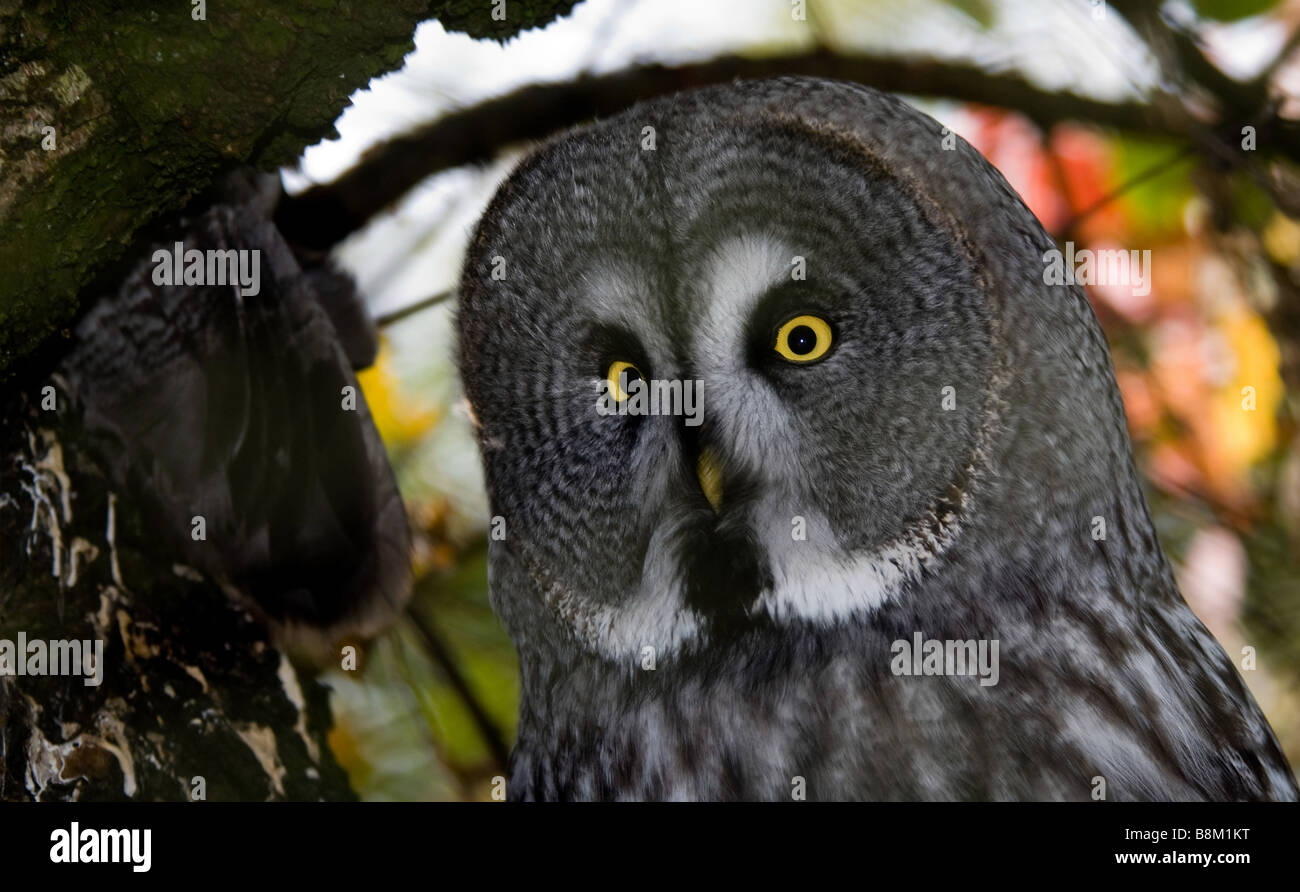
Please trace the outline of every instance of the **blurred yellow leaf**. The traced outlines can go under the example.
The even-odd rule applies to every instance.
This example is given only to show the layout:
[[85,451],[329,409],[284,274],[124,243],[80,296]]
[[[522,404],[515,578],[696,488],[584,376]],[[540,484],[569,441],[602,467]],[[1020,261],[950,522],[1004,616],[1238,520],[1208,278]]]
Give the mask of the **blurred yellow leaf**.
[[1280,212],[1275,212],[1262,232],[1262,241],[1268,255],[1276,262],[1290,267],[1300,256],[1300,224],[1290,219]]
[[441,413],[437,407],[412,401],[400,391],[400,384],[392,367],[391,350],[386,342],[382,341],[375,364],[356,375],[360,384],[380,436],[389,448],[409,444],[427,433],[439,420]]
[[1233,374],[1213,393],[1210,410],[1215,438],[1209,449],[1211,464],[1230,474],[1238,474],[1273,450],[1277,443],[1277,409],[1284,393],[1279,370],[1280,353],[1277,345],[1263,320],[1248,308],[1238,306],[1216,320],[1216,327],[1225,339],[1235,361]]

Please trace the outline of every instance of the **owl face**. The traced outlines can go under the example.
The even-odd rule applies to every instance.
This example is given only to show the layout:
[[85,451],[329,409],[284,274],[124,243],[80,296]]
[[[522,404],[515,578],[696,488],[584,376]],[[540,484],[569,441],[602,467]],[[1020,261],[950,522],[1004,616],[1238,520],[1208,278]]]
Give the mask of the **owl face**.
[[[588,649],[615,659],[655,649],[704,647],[725,630],[746,624],[838,621],[889,600],[959,535],[969,492],[996,423],[990,388],[998,361],[990,304],[963,225],[931,200],[917,182],[890,170],[859,141],[794,116],[729,114],[696,94],[652,103],[560,139],[533,153],[504,185],[475,233],[460,292],[460,361],[467,394],[478,421],[492,511],[504,520],[504,539],[491,546],[508,552],[530,581],[526,591],[493,592],[506,623],[555,622]],[[663,382],[696,388],[698,415],[611,412],[633,389]]]
[[[1096,776],[1110,776],[1136,796],[1295,796],[1282,755],[1228,660],[1180,599],[1144,503],[1106,344],[1081,288],[1047,282],[1044,264],[1055,245],[1007,183],[970,147],[901,101],[851,84],[787,78],[714,87],[651,102],[542,146],[503,185],[476,229],[461,282],[458,322],[461,376],[476,417],[494,518],[489,567],[492,601],[520,653],[521,711],[511,782],[516,798],[785,798],[790,776],[849,798],[1080,798]],[[960,676],[918,684],[890,664],[895,642],[916,636],[999,645],[996,688]],[[693,412],[629,411],[644,384],[701,385]]]

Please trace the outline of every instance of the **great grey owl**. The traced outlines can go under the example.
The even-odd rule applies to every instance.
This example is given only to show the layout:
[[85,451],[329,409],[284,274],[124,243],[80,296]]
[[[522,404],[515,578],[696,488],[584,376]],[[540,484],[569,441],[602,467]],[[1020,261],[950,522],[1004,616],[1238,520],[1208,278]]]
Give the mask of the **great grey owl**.
[[[708,88],[655,100],[548,142],[523,161],[492,200],[472,239],[458,294],[459,367],[478,431],[492,513],[490,596],[521,657],[522,705],[506,790],[514,799],[1296,799],[1297,787],[1273,734],[1229,659],[1180,597],[1141,492],[1106,343],[1079,287],[1045,284],[1044,254],[1057,247],[1004,179],[970,147],[900,100],[853,84],[792,78]],[[664,387],[658,411],[644,398],[659,381],[700,397],[696,413]]]
[[[201,214],[183,215],[136,261],[119,288],[96,302],[77,326],[75,340],[55,375],[69,395],[72,425],[117,493],[139,506],[157,543],[215,579],[277,628],[279,641],[310,652],[327,652],[337,636],[370,636],[385,626],[404,604],[411,588],[409,524],[396,481],[352,369],[371,365],[378,346],[351,278],[326,266],[302,267],[271,219],[280,194],[279,177],[235,170],[219,181]],[[159,281],[169,255],[223,261],[243,257],[257,262],[258,286],[244,295],[233,281]]]

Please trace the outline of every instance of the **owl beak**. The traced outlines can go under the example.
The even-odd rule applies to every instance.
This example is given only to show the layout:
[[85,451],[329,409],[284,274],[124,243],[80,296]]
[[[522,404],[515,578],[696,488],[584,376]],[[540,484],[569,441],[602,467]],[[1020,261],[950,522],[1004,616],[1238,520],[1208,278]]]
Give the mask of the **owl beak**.
[[716,514],[720,510],[722,499],[722,480],[721,465],[715,452],[710,447],[706,447],[700,452],[697,464],[697,475],[703,492]]

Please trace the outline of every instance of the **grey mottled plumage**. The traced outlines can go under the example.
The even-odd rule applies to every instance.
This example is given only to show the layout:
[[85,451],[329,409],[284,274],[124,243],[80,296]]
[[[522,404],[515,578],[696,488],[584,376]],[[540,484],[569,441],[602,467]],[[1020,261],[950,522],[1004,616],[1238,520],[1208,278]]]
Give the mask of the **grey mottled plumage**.
[[[141,507],[153,538],[187,564],[208,573],[276,624],[287,641],[316,648],[340,635],[377,633],[403,607],[411,586],[408,520],[388,459],[352,370],[374,360],[376,339],[350,278],[327,267],[303,269],[272,221],[280,178],[235,171],[222,181],[216,199],[200,213],[174,221],[126,275],[120,287],[94,304],[77,326],[75,341],[57,370],[72,405],[71,418],[116,493]],[[256,252],[261,273],[258,294],[244,296],[233,284],[156,284],[154,248],[170,249],[178,241],[185,250]],[[204,517],[206,539],[193,538],[192,518]],[[344,388],[352,388],[356,408],[347,405]]]
[[[961,140],[948,152],[940,125],[895,99],[852,84],[783,78],[701,90],[654,101],[546,144],[521,164],[490,205],[472,241],[459,293],[460,366],[479,431],[493,513],[503,517],[505,538],[491,543],[491,597],[520,653],[523,704],[508,785],[512,798],[790,798],[802,778],[808,799],[1089,799],[1104,777],[1107,799],[1295,799],[1296,786],[1272,733],[1229,659],[1180,597],[1143,500],[1105,341],[1080,289],[1044,284],[1043,254],[1056,246],[999,174]],[[703,425],[692,429],[679,417],[598,415],[596,390],[612,359],[634,362],[647,378],[704,380]],[[891,673],[892,641],[998,639],[1001,678],[991,687],[970,676],[916,677]],[[820,363],[796,366],[773,353],[773,327],[803,311],[830,321],[836,344]],[[723,500],[715,515],[695,473],[705,447],[721,459]],[[806,259],[806,281],[790,276],[794,257]],[[1094,541],[1092,517],[1105,518],[1107,537]]]

